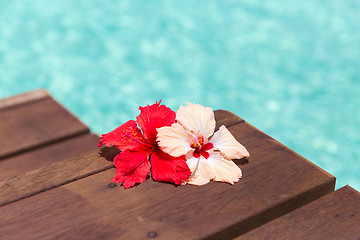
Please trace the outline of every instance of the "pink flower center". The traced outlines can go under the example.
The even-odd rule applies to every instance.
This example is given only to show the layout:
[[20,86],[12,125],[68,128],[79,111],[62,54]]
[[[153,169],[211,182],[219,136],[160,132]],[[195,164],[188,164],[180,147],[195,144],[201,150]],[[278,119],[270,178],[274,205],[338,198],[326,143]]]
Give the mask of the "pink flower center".
[[194,150],[193,155],[195,158],[199,158],[201,154],[205,159],[208,159],[210,155],[210,154],[207,152],[213,148],[213,144],[209,142],[205,144],[204,143],[204,138],[201,134],[197,133],[195,138],[192,138],[193,141],[192,141],[190,145]]

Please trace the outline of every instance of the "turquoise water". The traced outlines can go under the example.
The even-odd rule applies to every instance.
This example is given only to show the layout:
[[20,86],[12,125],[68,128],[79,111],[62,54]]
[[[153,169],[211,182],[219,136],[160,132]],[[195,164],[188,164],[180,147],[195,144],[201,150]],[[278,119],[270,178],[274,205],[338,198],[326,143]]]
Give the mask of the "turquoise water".
[[107,132],[137,115],[139,105],[150,104],[160,99],[175,110],[186,101],[195,102],[218,109],[226,109],[235,113],[337,177],[337,188],[348,184],[360,190],[360,13],[360,0],[338,1],[283,1],[279,0],[261,1],[112,1],[34,0],[30,1],[2,0],[0,4],[0,98],[37,88],[45,88],[57,99],[77,115],[97,133]]

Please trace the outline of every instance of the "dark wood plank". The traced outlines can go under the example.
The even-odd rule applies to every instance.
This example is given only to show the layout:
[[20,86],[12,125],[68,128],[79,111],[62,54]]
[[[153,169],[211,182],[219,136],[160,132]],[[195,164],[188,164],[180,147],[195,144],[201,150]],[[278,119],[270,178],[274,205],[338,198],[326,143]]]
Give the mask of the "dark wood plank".
[[[72,166],[67,166],[67,164],[73,164],[74,159],[72,159],[37,170],[39,171],[30,172],[24,175],[20,175],[19,177],[0,182],[0,186],[12,186],[8,190],[0,193],[0,206],[13,202],[52,188],[81,178],[77,174],[84,176],[84,173],[102,171],[113,165],[109,162],[113,159],[115,155],[119,153],[119,149],[113,148],[105,149],[99,154],[104,158],[98,159],[98,154],[94,153],[91,157],[80,158],[76,158],[78,168],[73,171],[70,169],[74,170]],[[9,176],[21,170],[15,168],[17,164],[24,164],[28,160],[36,162],[33,164],[40,164],[44,166],[53,159],[49,159],[45,156],[50,153],[60,154],[58,155],[61,156],[71,151],[72,143],[77,142],[78,145],[78,138],[81,142],[82,136],[65,141],[50,146],[41,148],[2,161],[5,162],[0,162],[0,166],[4,170],[3,174]],[[217,121],[221,121],[223,125],[230,125],[237,121],[238,118],[234,117],[235,115],[227,111],[221,110],[217,110],[215,113],[215,117]],[[51,169],[55,169],[54,178],[49,182],[47,178],[48,173]],[[93,143],[89,143],[89,146],[85,140],[82,147],[93,147]],[[31,161],[29,165],[23,165],[24,169],[33,167]],[[91,165],[92,161],[98,162],[100,165]],[[62,170],[68,172],[67,175],[62,174]],[[91,167],[89,172],[88,166],[90,163]],[[46,161],[46,162],[40,161],[40,158]],[[71,148],[64,152],[66,148]],[[82,171],[81,166],[85,166]],[[38,181],[43,184],[38,185]],[[39,157],[39,161],[35,159]],[[0,170],[1,175],[2,170]]]
[[224,125],[227,127],[231,127],[229,126],[235,125],[239,123],[244,122],[244,120],[238,116],[228,111],[224,110],[218,110],[214,111],[216,122],[216,128],[214,129],[218,129],[220,126]]
[[[2,102],[4,106],[0,110],[0,139],[2,139],[0,151],[0,159],[2,159],[48,144],[83,134],[88,133],[89,129],[85,125],[62,106],[49,96],[37,92],[37,94],[32,95],[29,93],[30,96],[34,96],[35,100],[30,97],[24,98],[22,94],[19,101],[16,96],[12,98],[12,101],[6,100]],[[11,105],[13,102],[13,108]]]
[[360,193],[348,186],[344,187],[300,208],[273,221],[249,232],[241,237],[237,238],[239,240],[244,239],[245,240],[269,239],[286,240],[291,239],[295,240],[312,239],[322,240],[335,239],[352,239],[356,240],[360,239]]
[[46,90],[42,89],[37,89],[32,91],[20,94],[6,98],[2,99],[0,99],[0,111],[10,108],[25,104],[39,100],[50,97],[50,95]]
[[[5,217],[0,220],[0,232],[5,233],[8,239],[17,239],[25,237],[29,239],[57,239],[61,238],[94,239],[143,239],[156,234],[158,239],[231,239],[262,225],[334,190],[335,178],[261,132],[246,122],[242,122],[229,128],[236,138],[247,147],[251,155],[249,163],[242,166],[243,174],[243,179],[233,186],[225,183],[212,182],[202,187],[188,185],[179,187],[150,180],[134,188],[125,190],[120,187],[109,189],[108,185],[115,172],[114,168],[99,173],[9,204],[0,208],[0,214]],[[93,161],[93,156],[88,159]]]
[[0,206],[2,206],[36,194],[62,185],[88,176],[108,169],[113,167],[113,163],[98,156],[98,150],[94,150],[85,154],[61,161],[30,172],[28,172],[20,176],[14,177],[0,182]]
[[37,169],[53,163],[85,153],[98,148],[99,137],[94,134],[85,134],[70,139],[58,142],[30,151],[7,158],[0,161],[0,181],[14,176],[18,176],[25,173],[25,172]]

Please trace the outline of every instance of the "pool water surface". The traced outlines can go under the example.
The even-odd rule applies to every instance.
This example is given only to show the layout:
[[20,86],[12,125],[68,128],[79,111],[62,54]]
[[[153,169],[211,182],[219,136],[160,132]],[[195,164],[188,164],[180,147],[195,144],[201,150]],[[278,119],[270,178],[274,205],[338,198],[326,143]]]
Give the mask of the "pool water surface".
[[1,98],[37,88],[44,88],[91,127],[92,131],[104,133],[137,116],[139,105],[151,104],[160,99],[175,110],[183,103],[189,101],[233,112],[337,177],[337,188],[348,184],[360,191],[360,9],[360,2],[356,0],[342,1],[282,1],[278,0],[260,1],[211,0],[207,1],[94,1],[53,0],[9,1],[0,2],[0,94]]

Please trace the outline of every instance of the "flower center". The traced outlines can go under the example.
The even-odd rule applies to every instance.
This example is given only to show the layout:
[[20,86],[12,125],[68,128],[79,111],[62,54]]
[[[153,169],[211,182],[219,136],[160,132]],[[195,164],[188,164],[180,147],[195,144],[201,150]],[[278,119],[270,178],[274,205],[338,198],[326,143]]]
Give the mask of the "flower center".
[[205,159],[208,159],[210,155],[210,154],[207,152],[213,148],[213,144],[209,142],[205,144],[204,143],[204,138],[200,133],[200,132],[195,133],[192,131],[191,131],[188,137],[189,140],[188,141],[190,144],[191,148],[195,149],[194,150],[193,155],[195,158],[199,158],[201,154]]

